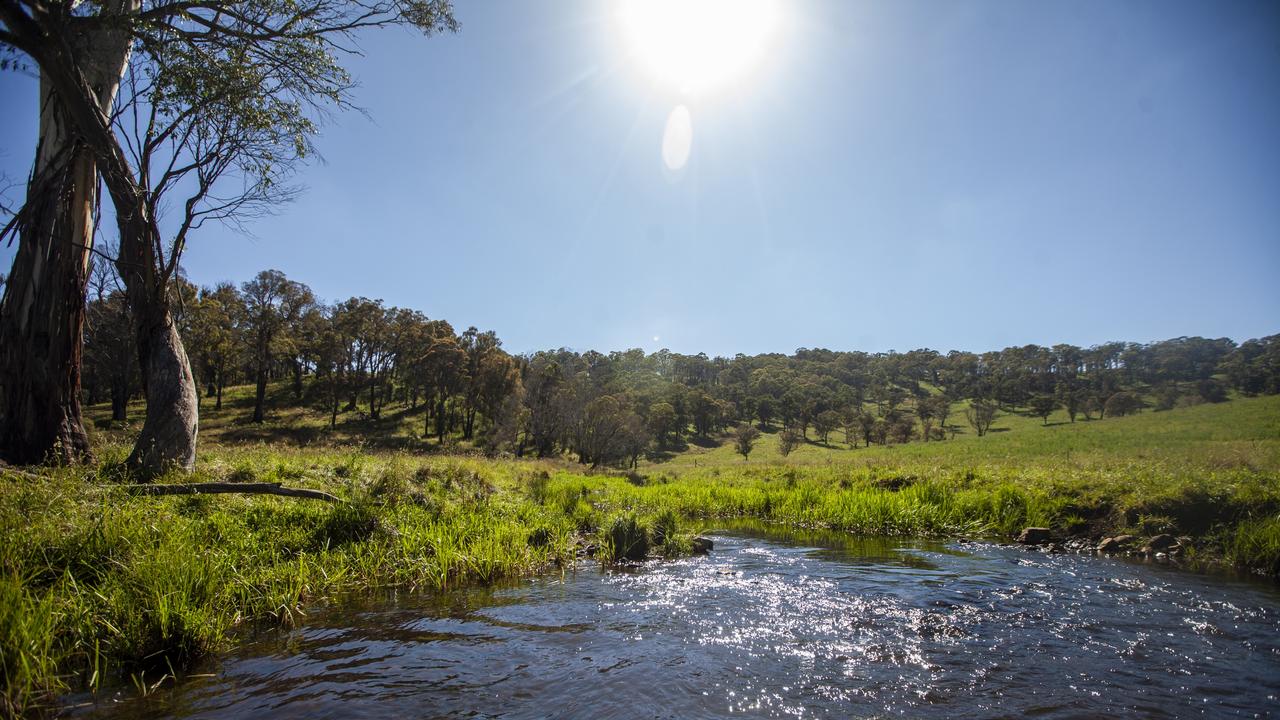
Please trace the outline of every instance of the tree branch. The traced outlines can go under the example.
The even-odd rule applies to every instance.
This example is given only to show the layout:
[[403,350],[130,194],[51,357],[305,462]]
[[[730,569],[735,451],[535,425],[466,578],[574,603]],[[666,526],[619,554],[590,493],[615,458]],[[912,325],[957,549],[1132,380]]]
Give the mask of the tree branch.
[[211,482],[203,483],[165,485],[161,484],[146,484],[126,485],[118,486],[132,494],[156,496],[215,494],[240,494],[259,495],[263,494],[310,499],[315,499],[333,503],[341,502],[340,498],[326,492],[315,490],[283,487],[280,483],[242,483]]

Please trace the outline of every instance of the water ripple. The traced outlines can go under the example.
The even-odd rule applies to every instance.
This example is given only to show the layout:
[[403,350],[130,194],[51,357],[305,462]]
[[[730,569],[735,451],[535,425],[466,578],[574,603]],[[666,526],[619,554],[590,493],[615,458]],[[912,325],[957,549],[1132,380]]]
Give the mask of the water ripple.
[[824,535],[757,533],[718,535],[713,555],[610,572],[586,565],[557,578],[441,596],[363,602],[314,614],[302,628],[246,639],[237,651],[204,669],[217,677],[190,681],[147,698],[100,705],[95,712],[127,717],[240,718],[472,717],[814,717],[1073,718],[1112,715],[1155,717],[1273,717],[1280,689],[1280,595],[1274,586],[1175,572],[1103,558],[1026,553],[1018,549],[970,543],[958,546]]

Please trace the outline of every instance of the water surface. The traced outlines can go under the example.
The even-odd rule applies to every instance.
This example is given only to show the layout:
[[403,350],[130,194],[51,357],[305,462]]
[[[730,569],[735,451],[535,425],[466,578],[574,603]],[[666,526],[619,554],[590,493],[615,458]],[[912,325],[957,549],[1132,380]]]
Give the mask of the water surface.
[[86,713],[93,716],[212,718],[492,718],[891,717],[1280,717],[1280,594],[1275,586],[1102,558],[1041,553],[984,544],[946,544],[758,530],[717,532],[713,555],[612,572],[587,563],[563,574],[500,587],[423,596],[399,594],[315,612],[298,629],[247,636],[234,652],[194,671],[208,674],[140,699],[105,700]]

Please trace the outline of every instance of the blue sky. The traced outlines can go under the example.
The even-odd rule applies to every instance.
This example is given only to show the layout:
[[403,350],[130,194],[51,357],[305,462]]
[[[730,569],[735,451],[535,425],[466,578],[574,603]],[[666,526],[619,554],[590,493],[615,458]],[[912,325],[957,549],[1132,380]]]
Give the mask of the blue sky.
[[[338,116],[317,140],[324,160],[302,170],[305,195],[244,235],[210,226],[193,239],[184,266],[197,283],[247,279],[262,268],[278,268],[331,301],[361,294],[497,333],[515,353],[553,347],[608,350],[636,347],[726,355],[823,347],[877,351],[922,347],[984,350],[1025,343],[1146,341],[1182,335],[1245,338],[1280,332],[1280,3],[1202,1],[779,2],[779,19],[765,56],[729,86],[692,96],[655,81],[631,55],[612,2],[510,2],[458,2],[459,34],[425,39],[400,30],[370,34],[350,67],[361,84],[355,100],[370,113]],[[36,81],[17,73],[0,74],[0,168],[11,180],[26,178],[34,145]],[[676,105],[688,107],[693,131],[688,166],[671,172],[661,158],[664,124]],[[14,250],[0,247],[0,264],[8,267]]]

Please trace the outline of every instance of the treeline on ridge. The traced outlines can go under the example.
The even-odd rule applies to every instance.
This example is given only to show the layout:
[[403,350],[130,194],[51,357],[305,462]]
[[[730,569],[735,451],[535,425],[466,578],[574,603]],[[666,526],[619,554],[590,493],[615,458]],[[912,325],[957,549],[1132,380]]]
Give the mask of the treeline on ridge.
[[[292,403],[323,414],[332,428],[345,416],[377,421],[391,405],[417,415],[422,436],[445,442],[468,441],[491,452],[546,456],[568,453],[587,464],[634,464],[643,454],[679,449],[690,439],[708,439],[731,428],[754,425],[781,430],[779,448],[784,454],[811,437],[824,443],[839,430],[850,445],[947,439],[966,427],[985,435],[998,410],[1046,418],[1061,408],[1072,422],[1128,414],[1150,406],[1159,411],[1182,404],[1225,401],[1231,389],[1245,395],[1280,393],[1280,334],[1243,342],[1187,336],[1148,344],[1112,342],[1091,347],[1030,345],[983,353],[924,350],[881,353],[800,348],[793,354],[717,357],[635,349],[606,353],[561,349],[518,356],[507,353],[494,332],[456,331],[448,322],[360,296],[325,306],[307,286],[271,269],[242,284],[198,288],[182,280],[175,284],[176,317],[194,375],[212,406],[220,410],[224,387],[255,383],[254,422],[265,420],[268,382],[287,379]],[[83,392],[86,403],[111,402],[113,420],[125,420],[128,402],[141,392],[129,306],[105,265],[93,274],[85,337]],[[953,405],[964,401],[962,417],[954,417]]]

